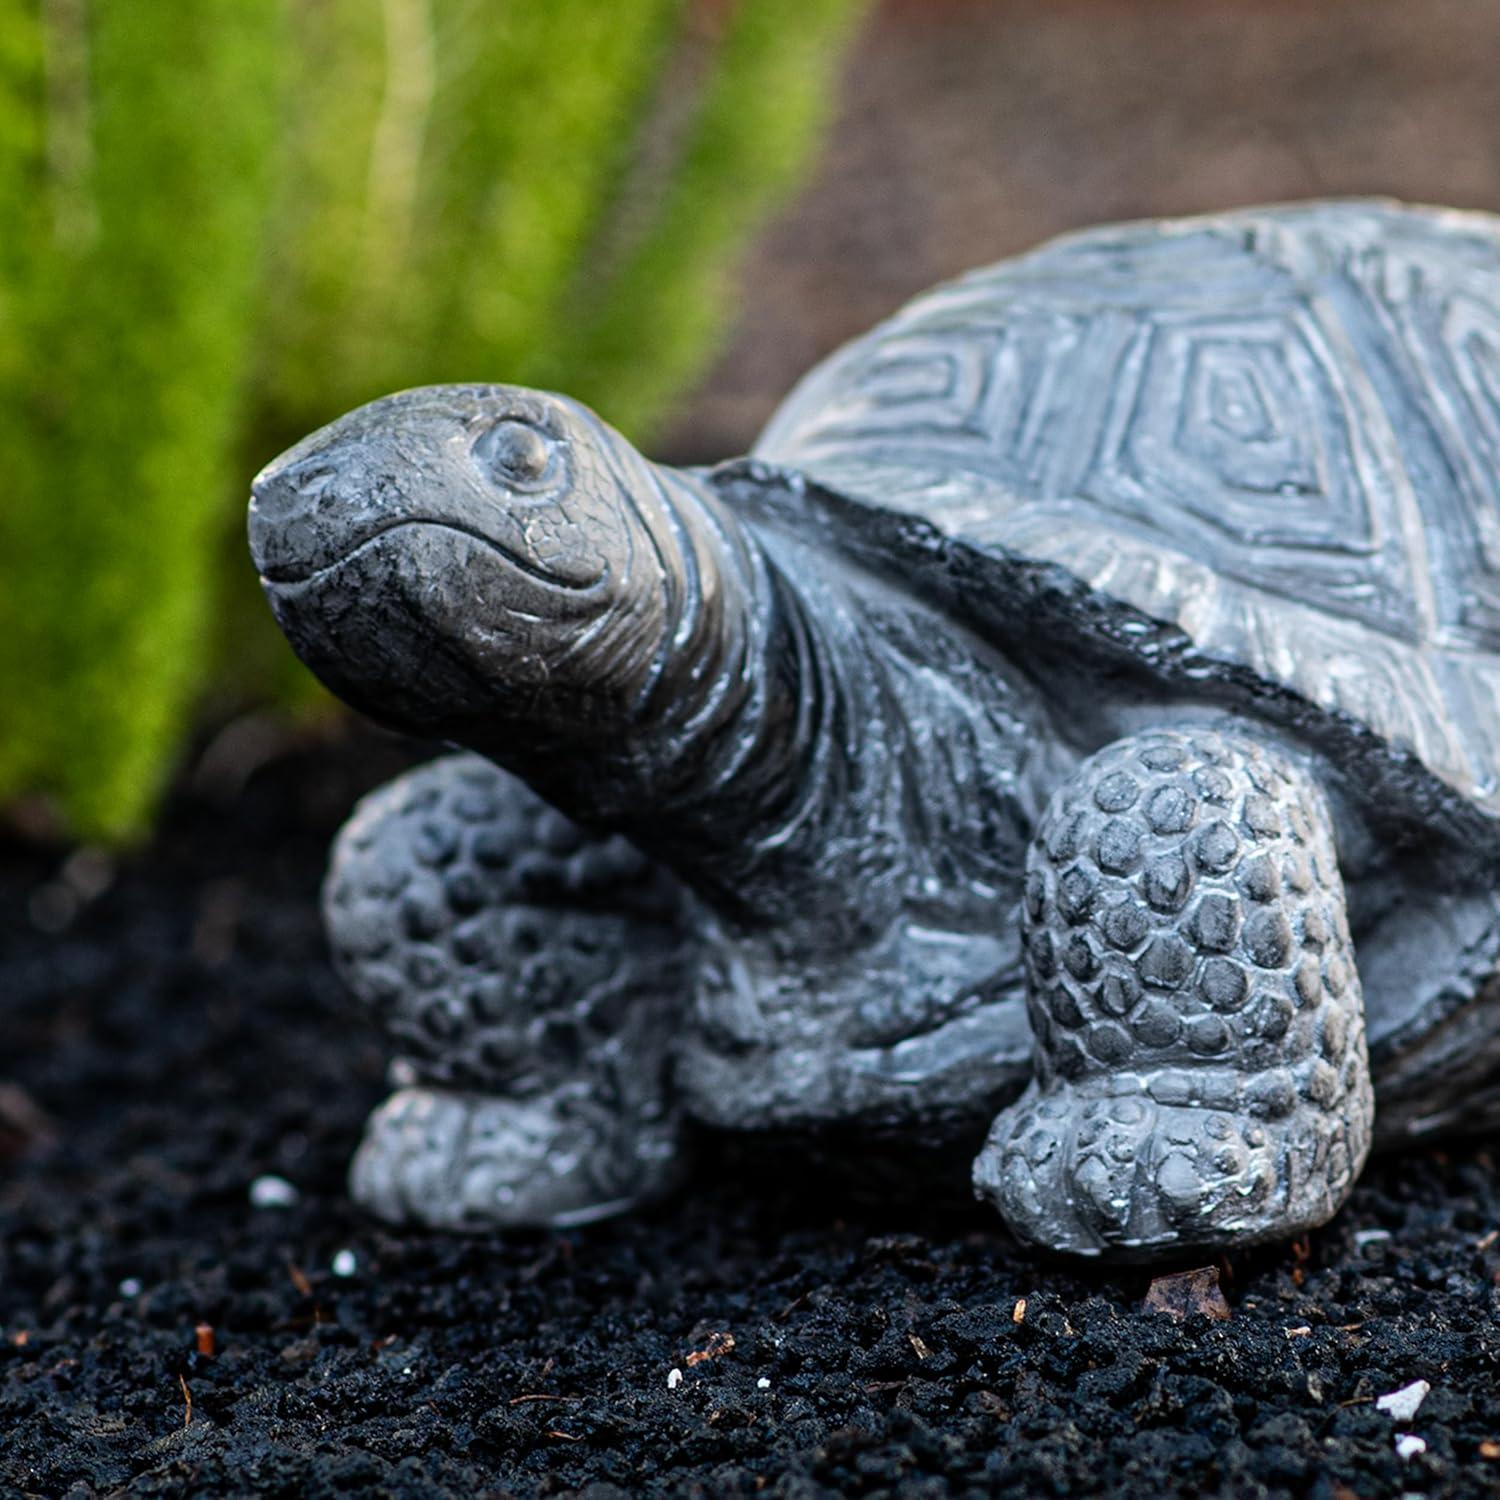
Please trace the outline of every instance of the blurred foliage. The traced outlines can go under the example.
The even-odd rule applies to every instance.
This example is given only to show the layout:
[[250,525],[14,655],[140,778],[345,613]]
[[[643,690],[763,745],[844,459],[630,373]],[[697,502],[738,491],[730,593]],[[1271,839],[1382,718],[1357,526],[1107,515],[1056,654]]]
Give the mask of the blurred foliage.
[[224,558],[251,468],[307,430],[386,390],[439,380],[502,379],[570,390],[641,440],[712,351],[736,257],[793,183],[827,109],[836,63],[865,0],[112,0],[0,0],[0,583],[0,800],[43,793],[84,836],[121,836],[141,827],[207,681],[244,683],[274,627],[260,610],[227,661],[213,623],[225,608]]
[[233,470],[277,123],[276,93],[266,86],[284,52],[282,0],[144,0],[92,5],[83,0],[0,0],[0,455],[0,792],[37,788],[53,793],[82,832],[120,832],[139,820],[181,729],[183,709],[205,667],[200,650],[213,593],[215,523],[234,487]]

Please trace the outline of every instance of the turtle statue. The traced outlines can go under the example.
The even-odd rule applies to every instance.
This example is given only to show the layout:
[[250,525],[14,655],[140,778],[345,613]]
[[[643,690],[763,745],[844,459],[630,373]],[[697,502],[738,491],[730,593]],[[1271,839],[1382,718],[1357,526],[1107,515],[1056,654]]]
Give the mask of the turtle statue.
[[366,798],[338,839],[324,895],[330,945],[347,984],[395,1042],[394,1093],[373,1115],[351,1171],[354,1196],[384,1219],[450,1227],[579,1223],[651,1198],[674,1184],[689,1121],[874,1156],[896,1145],[974,1150],[973,1185],[1024,1242],[1075,1255],[1140,1258],[1289,1237],[1333,1216],[1371,1150],[1500,1123],[1500,219],[1377,202],[1334,202],[1089,230],[931,291],[806,376],[746,458],[694,471],[655,465],[574,400],[502,384],[419,388],[365,405],[293,447],[255,480],[250,541],[272,610],[301,658],[336,694],[383,723],[457,749]]

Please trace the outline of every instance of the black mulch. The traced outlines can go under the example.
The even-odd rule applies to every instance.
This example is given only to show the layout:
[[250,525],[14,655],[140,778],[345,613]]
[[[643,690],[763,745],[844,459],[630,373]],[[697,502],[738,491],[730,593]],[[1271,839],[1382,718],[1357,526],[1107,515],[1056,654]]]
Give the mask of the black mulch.
[[[748,1181],[743,1161],[718,1149],[717,1168],[661,1211],[579,1233],[471,1240],[382,1232],[350,1208],[341,1173],[382,1077],[379,1046],[345,1014],[321,953],[314,895],[326,840],[357,791],[400,764],[395,747],[365,740],[276,760],[235,796],[182,793],[157,844],[109,876],[95,862],[0,846],[0,1494],[48,1495],[767,1495],[1482,1495],[1500,1487],[1500,1199],[1492,1155],[1475,1145],[1379,1162],[1337,1223],[1305,1244],[1226,1266],[1229,1321],[1145,1311],[1146,1274],[1106,1276],[1027,1261],[981,1212],[890,1202],[876,1212],[841,1200],[788,1153],[773,1185]],[[1374,1399],[1420,1378],[1433,1387],[1414,1419],[1396,1423]],[[262,1173],[284,1177],[301,1195],[292,1207],[252,1208],[248,1188]],[[1420,1437],[1426,1451],[1398,1457],[1398,1430]]]

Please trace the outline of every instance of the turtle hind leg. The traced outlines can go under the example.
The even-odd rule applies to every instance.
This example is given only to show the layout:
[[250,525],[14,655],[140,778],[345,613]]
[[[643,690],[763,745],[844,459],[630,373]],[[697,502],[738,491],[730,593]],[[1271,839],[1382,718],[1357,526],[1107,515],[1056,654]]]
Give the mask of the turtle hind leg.
[[324,891],[325,921],[337,966],[351,991],[395,1043],[401,1086],[371,1117],[350,1173],[353,1196],[382,1219],[446,1228],[580,1223],[658,1196],[677,1180],[678,1114],[669,1089],[668,1052],[690,985],[693,950],[683,895],[675,883],[623,840],[588,836],[504,771],[476,756],[459,754],[423,766],[367,797],[338,838]]
[[1022,1097],[998,1116],[973,1171],[977,1193],[993,1202],[1021,1239],[1060,1252],[1142,1257],[1192,1246],[1232,1246],[1293,1234],[1326,1221],[1339,1208],[1368,1152],[1373,1110],[1360,995],[1328,810],[1316,785],[1291,762],[1245,738],[1218,733],[1161,731],[1130,737],[1092,756],[1053,797],[1028,851],[1023,917],[1036,1074]]

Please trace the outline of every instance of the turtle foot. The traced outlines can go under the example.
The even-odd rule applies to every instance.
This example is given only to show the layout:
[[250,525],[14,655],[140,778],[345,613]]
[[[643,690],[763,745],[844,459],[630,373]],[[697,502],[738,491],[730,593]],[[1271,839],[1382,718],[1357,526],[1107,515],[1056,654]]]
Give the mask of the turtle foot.
[[398,1048],[409,1082],[372,1116],[351,1175],[353,1195],[383,1219],[452,1229],[574,1223],[607,1215],[664,1191],[673,1179],[677,1116],[668,1057],[691,981],[695,951],[677,886],[621,838],[587,835],[495,765],[461,754],[423,765],[367,798],[339,838],[325,892],[325,916],[334,956],[349,987]]
[[1276,1122],[1205,1106],[1159,1104],[1147,1095],[1064,1088],[1046,1094],[1035,1086],[998,1117],[974,1168],[975,1191],[995,1205],[1020,1240],[1072,1255],[1143,1259],[1186,1249],[1244,1245],[1297,1233],[1325,1222],[1338,1208],[1353,1168],[1350,1140],[1341,1121],[1312,1105]]
[[386,1222],[452,1230],[539,1226],[568,1227],[608,1217],[667,1193],[679,1176],[677,1121],[670,1115],[623,1117],[610,1113],[578,1090],[519,1100],[414,1086],[396,1092],[372,1114],[349,1174],[352,1197]]
[[1298,1233],[1333,1216],[1368,1152],[1373,1111],[1359,984],[1328,809],[1316,785],[1295,763],[1237,735],[1159,731],[1118,742],[1087,760],[1053,798],[1031,843],[1022,916],[1036,1075],[1026,1094],[999,1117],[975,1168],[975,1184],[1026,1241],[1065,1252],[1139,1257],[1191,1246],[1231,1246]]

